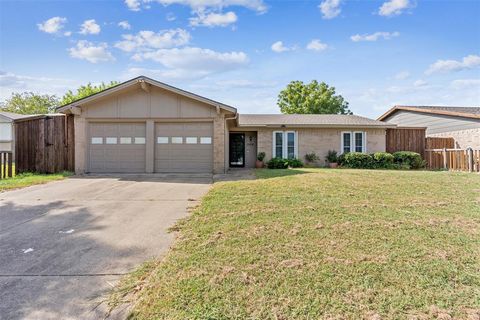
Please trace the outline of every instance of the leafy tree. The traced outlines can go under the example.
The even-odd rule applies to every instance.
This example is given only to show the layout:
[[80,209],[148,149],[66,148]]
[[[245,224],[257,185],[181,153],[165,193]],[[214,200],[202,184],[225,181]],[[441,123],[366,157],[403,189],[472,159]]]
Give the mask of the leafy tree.
[[116,85],[120,83],[112,80],[111,82],[106,84],[102,82],[100,85],[96,86],[89,83],[86,85],[80,86],[75,93],[70,90],[62,97],[61,101],[61,105],[64,105],[86,97],[94,94],[101,91]]
[[55,108],[58,104],[58,98],[54,95],[50,95],[46,94],[42,95],[31,92],[25,92],[21,93],[13,93],[11,97],[0,103],[0,110],[10,112],[21,114],[44,114],[51,113],[55,112]]
[[306,84],[301,81],[293,81],[288,84],[286,88],[279,93],[277,103],[282,113],[287,114],[352,114],[348,107],[349,105],[341,95],[336,95],[335,88],[330,86],[323,82],[320,83],[314,79],[311,83]]

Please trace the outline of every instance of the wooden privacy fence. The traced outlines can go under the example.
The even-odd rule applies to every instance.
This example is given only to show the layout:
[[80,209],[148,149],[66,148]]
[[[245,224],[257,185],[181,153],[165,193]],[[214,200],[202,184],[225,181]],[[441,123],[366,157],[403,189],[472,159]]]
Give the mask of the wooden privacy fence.
[[4,151],[0,151],[0,179],[12,178],[13,174],[13,153],[9,151],[8,152]]
[[386,134],[386,152],[393,153],[399,151],[411,151],[416,152],[422,155],[424,154],[425,146],[425,128],[400,128],[387,129]]
[[427,169],[444,169],[453,171],[457,171],[480,172],[480,149],[476,150],[471,148],[465,149],[450,149],[445,148],[441,149],[429,149],[425,150],[425,159],[427,162]]
[[16,142],[15,146],[16,162],[16,172],[20,173],[25,172],[53,173],[65,171],[74,171],[74,124],[73,116],[57,115],[44,115],[36,117],[24,119],[15,120],[15,132]]
[[442,149],[444,148],[451,149],[455,148],[454,142],[455,142],[454,138],[449,137],[445,138],[439,137],[427,137],[425,143],[425,149]]

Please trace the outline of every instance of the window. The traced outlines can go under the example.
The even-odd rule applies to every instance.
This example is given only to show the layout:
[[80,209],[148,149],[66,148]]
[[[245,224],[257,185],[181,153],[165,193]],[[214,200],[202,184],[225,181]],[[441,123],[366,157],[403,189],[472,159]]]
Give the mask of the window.
[[103,144],[103,138],[101,137],[92,137],[91,140],[91,144]]
[[145,137],[135,137],[134,140],[134,144],[145,144],[146,142]]
[[130,137],[121,137],[120,140],[120,144],[131,144],[132,142],[132,138]]
[[275,157],[282,158],[283,158],[283,132],[274,132],[274,153]]
[[366,133],[361,131],[357,131],[359,132],[342,132],[341,147],[342,153],[346,153],[354,151],[355,152],[363,152],[363,153],[367,152],[366,149]]
[[285,132],[281,131],[273,131],[273,153],[274,157],[285,158],[290,158],[288,159],[297,158],[297,139],[295,131],[289,131]]
[[212,142],[212,138],[210,137],[200,137],[200,144],[211,144]]
[[161,136],[157,137],[157,144],[168,144],[169,139],[167,138],[169,137],[159,137]]
[[197,137],[186,137],[186,144],[197,144],[197,139],[198,141]]
[[351,151],[351,132],[343,132],[342,135],[342,153],[347,153]]
[[355,132],[354,135],[354,144],[355,152],[363,152],[363,132]]
[[182,144],[183,142],[183,137],[172,137],[171,140],[172,144]]
[[11,141],[12,139],[12,124],[10,123],[0,123],[0,141]]
[[106,142],[104,143],[109,144],[117,144],[117,137],[106,137]]

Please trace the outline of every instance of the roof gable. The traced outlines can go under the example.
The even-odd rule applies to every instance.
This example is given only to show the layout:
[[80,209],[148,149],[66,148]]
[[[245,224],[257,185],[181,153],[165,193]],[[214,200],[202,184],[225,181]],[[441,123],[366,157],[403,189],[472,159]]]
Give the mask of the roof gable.
[[142,85],[142,84],[146,83],[157,87],[180,95],[185,97],[202,102],[206,104],[226,110],[232,112],[236,113],[237,112],[236,108],[204,97],[178,88],[169,85],[152,79],[144,76],[137,77],[101,91],[92,95],[75,101],[66,105],[61,106],[57,108],[57,112],[65,112],[74,107],[77,107],[115,93],[127,88],[134,86],[138,84]]
[[437,106],[395,106],[376,119],[382,121],[384,120],[396,112],[401,110],[422,113],[426,113],[433,114],[454,116],[458,117],[469,118],[480,119],[480,107],[459,107]]

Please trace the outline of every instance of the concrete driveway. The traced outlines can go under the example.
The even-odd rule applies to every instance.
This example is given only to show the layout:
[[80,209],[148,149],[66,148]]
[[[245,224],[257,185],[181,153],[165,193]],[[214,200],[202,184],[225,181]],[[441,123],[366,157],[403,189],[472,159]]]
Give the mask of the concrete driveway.
[[115,177],[107,176],[70,178],[66,180],[4,193],[0,193],[0,319],[95,319],[104,317],[105,306],[97,307],[103,296],[121,277],[149,258],[161,256],[171,245],[174,235],[167,233],[167,229],[178,219],[186,216],[188,207],[193,206],[209,189],[212,179],[209,175],[167,176],[124,176]]

